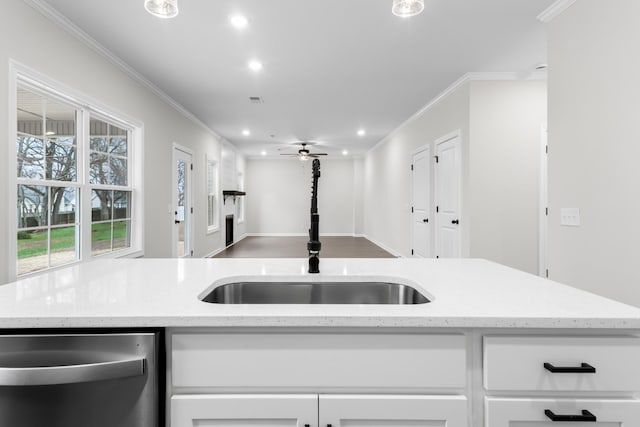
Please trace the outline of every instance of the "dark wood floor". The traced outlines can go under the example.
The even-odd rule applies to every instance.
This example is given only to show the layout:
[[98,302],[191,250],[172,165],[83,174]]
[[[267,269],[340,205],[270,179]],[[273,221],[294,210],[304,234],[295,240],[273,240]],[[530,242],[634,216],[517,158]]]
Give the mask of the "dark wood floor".
[[[308,253],[306,248],[308,237],[261,237],[251,236],[245,238],[214,256],[214,258],[306,258]],[[322,245],[320,258],[394,258],[394,256],[363,237],[324,236],[320,238]]]

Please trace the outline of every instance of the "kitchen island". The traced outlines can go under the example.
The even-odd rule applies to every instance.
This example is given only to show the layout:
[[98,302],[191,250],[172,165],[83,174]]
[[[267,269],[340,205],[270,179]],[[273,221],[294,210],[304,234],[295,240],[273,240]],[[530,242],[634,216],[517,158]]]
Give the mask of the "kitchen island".
[[[166,332],[167,380],[167,422],[173,427],[201,425],[249,425],[271,423],[315,427],[353,425],[382,426],[508,427],[517,422],[537,427],[564,420],[640,426],[640,338],[640,309],[482,260],[348,259],[322,259],[319,276],[306,273],[307,259],[200,259],[178,260],[141,259],[137,260],[102,260],[75,266],[0,286],[0,327],[5,329],[126,328],[160,328]],[[423,305],[229,305],[205,303],[198,298],[214,287],[237,281],[387,281],[413,286],[432,301]]]

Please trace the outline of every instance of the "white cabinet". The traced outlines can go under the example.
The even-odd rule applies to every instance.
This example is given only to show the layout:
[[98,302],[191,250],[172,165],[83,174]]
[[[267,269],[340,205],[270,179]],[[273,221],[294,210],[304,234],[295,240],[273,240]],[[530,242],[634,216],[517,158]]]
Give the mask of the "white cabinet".
[[307,427],[317,427],[318,395],[205,395],[176,395],[171,398],[171,427]]
[[171,427],[350,427],[467,427],[466,409],[467,402],[465,397],[457,396],[335,395],[239,395],[179,395],[171,397]]
[[350,395],[320,395],[319,406],[319,427],[463,427],[467,427],[467,399],[463,396],[372,396]]
[[[562,417],[570,417],[574,419],[569,423],[573,427],[635,427],[640,426],[640,401],[636,399],[532,399],[510,398],[486,398],[486,427],[512,427],[516,426],[537,427],[549,427],[554,424],[563,425]],[[581,422],[575,418],[585,420]],[[551,418],[556,418],[556,423]]]
[[546,427],[570,423],[572,427],[623,427],[640,426],[640,400],[635,397],[640,390],[640,369],[637,364],[640,359],[640,339],[632,336],[605,337],[581,336],[484,336],[483,369],[483,383],[485,391],[485,427]]

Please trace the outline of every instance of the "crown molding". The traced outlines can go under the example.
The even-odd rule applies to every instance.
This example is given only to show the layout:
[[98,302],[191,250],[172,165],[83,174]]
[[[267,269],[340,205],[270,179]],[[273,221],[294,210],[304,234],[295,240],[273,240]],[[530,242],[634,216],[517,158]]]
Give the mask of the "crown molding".
[[371,148],[367,152],[367,154],[373,151],[390,140],[394,136],[403,128],[440,102],[465,84],[471,81],[510,81],[523,80],[522,76],[515,72],[470,72],[465,74],[453,83],[442,92],[432,99],[424,106],[388,134]]
[[43,0],[22,0],[27,4],[48,19],[82,42],[88,47],[93,50],[113,64],[131,78],[141,84],[186,118],[198,125],[219,139],[222,137],[219,134],[208,126],[193,114],[141,74],[75,24],[50,5]]
[[555,18],[571,6],[577,1],[575,0],[558,0],[551,5],[537,16],[538,20],[544,23],[549,23]]

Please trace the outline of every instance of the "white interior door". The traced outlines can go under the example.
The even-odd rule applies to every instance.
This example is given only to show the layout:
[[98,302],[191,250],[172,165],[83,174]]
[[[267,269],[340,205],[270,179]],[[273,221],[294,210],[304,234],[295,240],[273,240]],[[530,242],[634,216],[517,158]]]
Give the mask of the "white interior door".
[[461,234],[460,230],[461,180],[461,135],[457,132],[436,141],[436,164],[435,168],[436,194],[436,258],[461,258]]
[[547,277],[547,239],[548,199],[547,173],[548,155],[548,133],[546,124],[541,126],[540,173],[540,195],[539,218],[539,276],[543,277]]
[[193,256],[192,224],[193,212],[191,192],[192,162],[192,156],[189,150],[174,144],[173,153],[172,171],[173,177],[173,216],[172,220],[173,226],[173,246],[172,251],[173,257],[183,258]]
[[415,257],[431,257],[431,231],[432,221],[430,219],[431,201],[430,178],[430,148],[427,146],[413,154],[412,161],[412,213],[411,217],[412,227],[412,255]]

